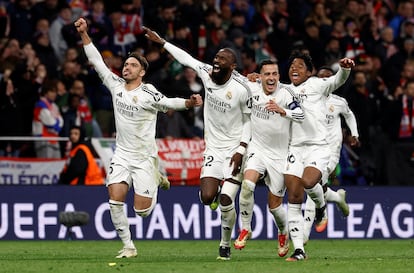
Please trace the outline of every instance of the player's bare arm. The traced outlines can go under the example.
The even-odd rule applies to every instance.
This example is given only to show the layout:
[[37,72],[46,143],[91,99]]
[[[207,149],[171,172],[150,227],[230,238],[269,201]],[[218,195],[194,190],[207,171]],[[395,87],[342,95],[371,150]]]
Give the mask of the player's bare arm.
[[235,176],[239,173],[240,173],[242,164],[243,157],[246,151],[247,145],[247,143],[241,142],[240,141],[240,145],[236,151],[236,152],[232,157],[230,161],[230,166],[234,166],[233,167],[232,175]]

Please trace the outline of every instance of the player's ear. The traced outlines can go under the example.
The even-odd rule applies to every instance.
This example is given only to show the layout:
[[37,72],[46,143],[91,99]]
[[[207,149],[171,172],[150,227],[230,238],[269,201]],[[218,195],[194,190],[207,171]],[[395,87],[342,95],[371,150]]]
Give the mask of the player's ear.
[[141,77],[145,77],[144,76],[146,73],[146,71],[142,69],[139,73],[140,78]]

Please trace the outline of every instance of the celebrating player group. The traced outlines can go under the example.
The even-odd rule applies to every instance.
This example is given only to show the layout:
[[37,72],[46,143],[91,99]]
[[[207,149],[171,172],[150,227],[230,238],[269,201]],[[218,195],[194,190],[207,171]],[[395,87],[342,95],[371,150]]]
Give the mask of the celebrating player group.
[[[292,53],[288,62],[288,73],[290,84],[281,83],[278,64],[271,60],[264,60],[259,67],[259,73],[244,77],[236,71],[236,55],[232,48],[222,48],[216,53],[211,65],[197,60],[183,50],[162,38],[148,27],[143,29],[148,40],[160,45],[180,63],[195,70],[205,87],[204,108],[204,139],[206,145],[200,179],[199,200],[213,209],[221,208],[221,238],[218,249],[218,260],[230,260],[232,247],[242,250],[251,236],[251,224],[254,202],[254,190],[258,181],[263,178],[268,189],[268,206],[278,230],[278,255],[283,258],[289,253],[289,246],[293,245],[293,251],[286,261],[299,261],[307,258],[304,246],[309,239],[310,230],[306,226],[315,222],[316,232],[325,231],[327,223],[326,201],[335,201],[345,216],[350,212],[345,200],[346,192],[342,190],[336,192],[326,187],[327,178],[338,163],[342,136],[338,138],[337,134],[342,134],[339,114],[348,115],[347,122],[357,143],[358,131],[351,112],[342,98],[336,100],[343,104],[343,111],[329,114],[328,103],[332,93],[346,81],[354,64],[353,60],[346,58],[339,60],[339,71],[328,77],[314,77],[314,69],[310,55],[297,51]],[[125,198],[131,186],[134,190],[134,209],[139,216],[146,217],[151,213],[157,201],[158,187],[169,188],[169,181],[159,173],[157,150],[155,143],[155,126],[157,112],[172,109],[182,110],[204,104],[200,95],[192,95],[189,99],[167,98],[152,85],[142,81],[148,66],[146,59],[137,53],[131,53],[124,63],[121,76],[114,75],[106,66],[88,34],[86,21],[81,18],[75,22],[75,26],[82,39],[86,55],[112,94],[117,130],[116,149],[108,173],[107,185],[112,223],[124,245],[116,258],[128,258],[138,256],[129,229],[129,224],[124,209]],[[232,245],[231,236],[237,218],[237,207],[243,227]],[[306,211],[311,215],[305,222],[302,210],[304,191],[308,198]],[[286,191],[288,201],[287,210],[281,205]],[[339,120],[332,129],[333,119]],[[234,201],[239,193],[239,205]]]

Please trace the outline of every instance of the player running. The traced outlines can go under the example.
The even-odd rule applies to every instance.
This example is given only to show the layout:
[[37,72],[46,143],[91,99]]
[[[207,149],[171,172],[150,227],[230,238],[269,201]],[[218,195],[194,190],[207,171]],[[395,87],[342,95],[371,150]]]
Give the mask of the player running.
[[151,213],[157,202],[158,186],[168,188],[170,182],[160,175],[158,168],[158,154],[155,139],[155,133],[156,119],[158,111],[166,111],[170,108],[179,110],[202,105],[202,98],[198,95],[192,95],[190,99],[168,98],[155,89],[153,85],[141,82],[148,67],[147,59],[136,53],[131,53],[123,64],[122,77],[117,76],[106,66],[99,52],[92,42],[87,32],[87,22],[81,17],[74,24],[82,40],[85,54],[96,70],[103,82],[111,92],[112,96],[115,116],[115,122],[117,130],[115,151],[108,172],[107,186],[109,195],[109,205],[111,218],[118,235],[123,243],[123,247],[115,258],[128,258],[137,256],[137,250],[132,240],[127,217],[124,206],[128,191],[132,186],[134,190],[134,209],[137,215],[145,217]]
[[288,224],[290,235],[295,251],[286,261],[292,261],[305,260],[306,256],[304,249],[304,220],[302,212],[303,189],[315,203],[315,224],[317,232],[322,232],[327,226],[327,219],[326,208],[322,186],[319,182],[321,180],[323,171],[327,168],[329,162],[330,154],[327,136],[327,129],[325,124],[326,114],[326,97],[344,83],[350,75],[351,69],[354,65],[354,61],[348,58],[339,60],[340,69],[334,76],[327,78],[312,77],[313,64],[310,56],[295,50],[290,57],[288,63],[289,69],[288,73],[291,84],[287,86],[298,98],[305,115],[303,123],[292,123],[292,134],[285,172],[285,182],[288,193]]
[[[164,40],[155,32],[145,27],[147,39],[160,44],[179,62],[194,69],[204,84],[205,92],[204,118],[205,130],[204,137],[206,145],[203,164],[200,177],[200,199],[203,204],[216,208],[215,202],[219,200],[221,213],[221,237],[218,260],[230,260],[231,235],[236,219],[236,212],[234,203],[235,197],[240,187],[242,176],[241,170],[243,157],[251,137],[249,101],[251,95],[246,83],[247,79],[234,71],[236,64],[236,56],[233,50],[229,48],[224,48],[218,51],[214,58],[212,66],[197,60],[183,50]],[[223,180],[224,182],[220,191],[220,185]]]
[[278,66],[276,62],[269,60],[265,60],[260,65],[260,82],[248,82],[252,91],[252,112],[251,116],[252,138],[248,146],[247,157],[244,170],[244,177],[239,198],[239,214],[241,218],[242,228],[238,237],[234,244],[235,249],[243,249],[247,241],[251,235],[251,224],[254,202],[254,193],[256,184],[262,176],[269,190],[268,197],[268,201],[269,211],[273,216],[278,229],[278,256],[283,257],[289,252],[288,230],[287,226],[286,211],[282,204],[283,199],[286,189],[284,182],[283,171],[285,166],[290,136],[290,125],[292,121],[301,122],[304,118],[303,112],[298,102],[292,94],[280,84],[279,80],[280,76]]
[[[341,123],[341,115],[342,115],[351,132],[352,137],[351,142],[351,146],[359,146],[358,133],[356,119],[354,114],[349,107],[347,101],[343,98],[334,94],[329,94],[326,103],[326,125],[328,132],[328,140],[330,152],[330,157],[327,169],[323,172],[321,181],[325,196],[325,200],[331,202],[335,202],[345,218],[349,215],[349,207],[346,201],[346,191],[342,189],[334,192],[328,185],[328,179],[332,172],[334,172],[336,167],[339,162],[341,146],[342,148],[343,135]],[[309,238],[315,215],[315,203],[309,198],[306,199],[304,218],[304,243],[306,244]],[[317,77],[322,78],[326,78],[331,76],[334,74],[333,70],[328,67],[321,67],[317,73]]]

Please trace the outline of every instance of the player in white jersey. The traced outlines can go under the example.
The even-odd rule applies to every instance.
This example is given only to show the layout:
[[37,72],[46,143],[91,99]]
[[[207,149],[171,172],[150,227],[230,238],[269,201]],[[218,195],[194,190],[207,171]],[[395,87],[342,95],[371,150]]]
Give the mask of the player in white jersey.
[[[349,208],[346,202],[346,191],[342,189],[334,191],[327,185],[329,177],[335,170],[340,158],[340,151],[342,146],[343,136],[341,121],[341,115],[342,115],[351,132],[351,146],[357,146],[359,145],[357,125],[356,119],[354,114],[349,107],[347,101],[343,98],[334,94],[329,94],[326,103],[326,125],[328,132],[328,141],[330,153],[329,163],[326,170],[322,173],[322,177],[321,181],[325,196],[325,200],[331,202],[335,202],[345,217],[349,215]],[[304,244],[308,241],[315,215],[315,203],[309,198],[306,199],[304,218]],[[317,73],[317,77],[322,78],[326,78],[331,76],[334,74],[333,70],[328,67],[321,67]]]
[[248,82],[252,91],[252,108],[251,119],[252,137],[247,150],[247,157],[244,169],[244,175],[239,200],[239,214],[242,224],[242,228],[238,237],[234,244],[235,249],[243,249],[251,235],[251,225],[254,202],[254,190],[259,179],[263,176],[266,184],[269,190],[268,197],[268,203],[269,211],[273,216],[278,229],[278,256],[283,257],[288,253],[289,247],[286,212],[282,205],[283,199],[286,189],[282,172],[286,163],[286,159],[288,152],[288,147],[290,136],[290,123],[293,121],[298,122],[302,122],[304,115],[302,110],[298,102],[292,94],[280,84],[279,79],[280,78],[278,66],[276,62],[269,60],[265,60],[260,65],[260,82]]
[[322,232],[327,226],[326,208],[322,186],[319,182],[328,164],[330,155],[327,137],[327,129],[325,124],[326,112],[326,97],[346,81],[354,64],[353,60],[346,58],[339,60],[340,69],[334,76],[327,78],[312,77],[313,65],[309,55],[296,51],[290,56],[288,64],[289,69],[288,73],[291,84],[286,87],[297,96],[306,117],[302,123],[292,123],[292,137],[290,142],[285,175],[285,182],[288,193],[288,224],[292,243],[295,249],[294,253],[286,261],[298,261],[306,258],[303,238],[304,220],[302,212],[303,190],[307,193],[315,203],[315,222],[317,231]]
[[109,195],[109,206],[112,221],[117,232],[123,243],[123,247],[115,258],[132,257],[138,256],[136,249],[132,240],[127,217],[124,206],[128,191],[132,186],[134,190],[134,209],[138,216],[146,217],[151,213],[157,201],[158,186],[170,187],[168,181],[160,175],[158,168],[158,154],[155,139],[155,133],[156,119],[158,111],[166,111],[170,108],[179,110],[202,105],[202,98],[198,95],[192,95],[190,99],[168,98],[156,90],[154,86],[141,82],[148,66],[146,59],[137,53],[131,53],[123,64],[122,77],[117,76],[106,66],[99,52],[93,44],[87,32],[87,22],[81,17],[75,22],[75,26],[82,40],[85,53],[89,61],[95,68],[101,79],[111,92],[114,107],[115,121],[117,131],[116,138],[116,148],[108,172],[107,186]]
[[[236,64],[236,56],[233,50],[229,48],[224,48],[218,51],[213,60],[213,65],[209,65],[194,58],[186,52],[161,38],[158,34],[145,27],[147,39],[160,44],[179,62],[194,69],[202,81],[205,89],[204,120],[205,125],[204,136],[206,146],[203,165],[201,170],[200,197],[202,203],[211,207],[219,199],[221,214],[221,237],[218,260],[230,260],[231,235],[236,219],[236,214],[234,201],[241,184],[242,176],[241,171],[243,156],[251,136],[250,119],[250,92],[247,85],[247,79],[234,71]],[[224,181],[222,186],[220,192],[220,184]]]

